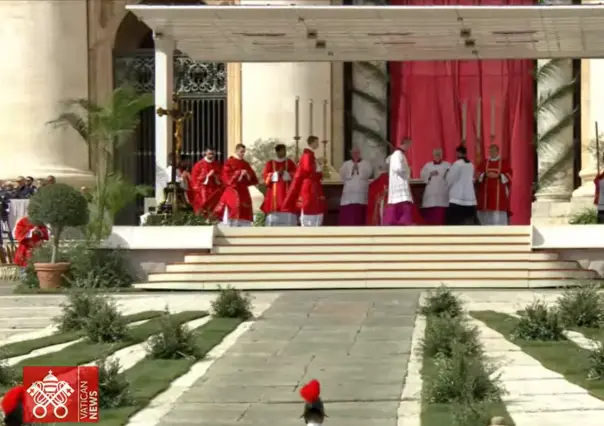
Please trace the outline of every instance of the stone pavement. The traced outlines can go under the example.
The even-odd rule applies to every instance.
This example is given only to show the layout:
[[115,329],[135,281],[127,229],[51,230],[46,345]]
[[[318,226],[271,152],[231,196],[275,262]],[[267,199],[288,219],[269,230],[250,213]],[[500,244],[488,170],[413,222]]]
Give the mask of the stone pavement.
[[292,292],[284,293],[223,357],[216,361],[205,376],[184,393],[170,413],[162,419],[160,426],[192,425],[205,426],[263,425],[272,424],[281,426],[302,425],[301,416],[303,405],[298,393],[299,386],[314,378],[320,380],[330,426],[396,426],[398,408],[406,373],[413,323],[420,292],[413,290],[382,290],[378,291],[356,291]]

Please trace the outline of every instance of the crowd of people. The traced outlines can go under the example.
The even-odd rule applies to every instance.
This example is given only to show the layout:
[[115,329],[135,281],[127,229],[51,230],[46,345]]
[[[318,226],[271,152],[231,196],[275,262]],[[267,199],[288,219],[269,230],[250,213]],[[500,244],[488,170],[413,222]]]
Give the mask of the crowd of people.
[[[509,163],[500,159],[498,145],[489,146],[489,157],[475,167],[468,158],[466,148],[460,145],[456,151],[456,159],[452,162],[444,161],[441,149],[434,150],[433,159],[422,167],[420,178],[425,185],[421,201],[413,198],[411,172],[406,153],[412,143],[405,138],[375,174],[369,162],[363,160],[358,149],[352,149],[351,158],[343,164],[339,172],[343,185],[339,214],[339,226],[400,226],[426,224],[431,225],[506,225],[511,212],[509,198],[512,173]],[[275,157],[267,162],[260,178],[266,187],[264,201],[261,207],[266,216],[266,226],[321,226],[327,211],[327,204],[322,185],[323,160],[315,158],[315,151],[319,145],[319,139],[311,135],[297,164],[287,157],[285,144],[276,145]],[[215,152],[208,148],[203,158],[191,167],[188,157],[184,157],[178,167],[177,178],[186,191],[188,200],[195,213],[219,220],[226,226],[251,226],[253,222],[253,210],[249,187],[259,185],[260,179],[245,159],[246,147],[238,143],[234,155],[222,165],[216,159]]]

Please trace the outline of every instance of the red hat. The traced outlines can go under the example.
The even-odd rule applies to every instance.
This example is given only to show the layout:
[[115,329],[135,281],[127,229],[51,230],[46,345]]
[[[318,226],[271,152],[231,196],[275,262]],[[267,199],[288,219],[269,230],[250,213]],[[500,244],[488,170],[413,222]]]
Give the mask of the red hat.
[[313,422],[323,424],[324,418],[328,416],[325,413],[324,405],[320,397],[320,384],[318,380],[313,379],[300,389],[300,395],[305,402],[304,411],[302,415],[306,423]]
[[4,414],[4,424],[7,426],[21,426],[23,423],[22,416],[23,418],[23,399],[25,390],[22,385],[18,385],[7,391],[3,397],[0,405]]

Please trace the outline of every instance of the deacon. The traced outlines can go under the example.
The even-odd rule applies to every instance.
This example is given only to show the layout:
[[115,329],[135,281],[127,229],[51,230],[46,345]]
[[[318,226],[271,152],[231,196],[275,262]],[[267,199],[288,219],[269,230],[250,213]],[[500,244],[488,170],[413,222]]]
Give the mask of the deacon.
[[594,203],[597,209],[597,224],[604,224],[604,171],[596,176],[594,180],[595,186],[595,194]]
[[368,226],[379,226],[383,225],[383,213],[387,202],[388,194],[388,171],[386,166],[380,166],[378,169],[379,176],[370,183],[368,188],[367,223]]
[[292,184],[289,189],[283,205],[285,210],[291,212],[300,212],[301,216],[300,221],[302,227],[308,227],[321,226],[326,208],[326,202],[321,183],[322,175],[322,164],[316,160],[314,152],[319,146],[319,139],[315,136],[309,136],[307,140],[308,148],[305,148],[299,162]]
[[300,389],[300,394],[305,403],[303,413],[301,417],[303,418],[306,425],[311,426],[321,426],[327,416],[325,412],[324,405],[320,397],[320,383],[316,380],[313,379]]
[[359,148],[353,148],[351,152],[351,160],[346,161],[342,166],[339,172],[341,178],[344,184],[340,205],[339,216],[339,226],[360,226],[365,225],[367,214],[367,210],[369,179],[371,179],[373,172],[371,164],[366,161],[361,159],[361,154]]
[[406,153],[411,144],[411,139],[405,138],[400,145],[389,158],[389,176],[388,203],[384,215],[384,224],[387,226],[406,226],[414,224],[414,207],[410,184],[411,173],[405,153]]
[[43,225],[35,225],[27,217],[23,217],[18,220],[13,231],[14,239],[18,242],[18,246],[14,256],[14,263],[22,268],[26,268],[29,260],[34,249],[41,245],[45,241],[49,241],[49,233],[47,227]]
[[215,215],[223,220],[223,224],[234,227],[244,227],[251,226],[253,221],[253,209],[249,186],[257,185],[258,181],[257,176],[247,161],[244,160],[246,148],[243,144],[237,144],[235,150],[235,156],[230,157],[224,165],[221,178],[225,188],[214,211]]
[[483,225],[507,225],[510,211],[510,202],[509,195],[511,182],[512,172],[508,162],[501,159],[499,155],[499,149],[497,145],[493,144],[489,147],[489,159],[478,166],[477,175],[478,184],[477,193],[477,206],[479,222]]
[[267,188],[261,210],[266,214],[266,226],[297,226],[297,216],[290,212],[284,211],[283,204],[296,170],[296,165],[292,160],[286,157],[286,146],[283,144],[278,144],[275,148],[276,158],[267,162],[263,171],[263,177]]
[[433,149],[433,161],[426,163],[420,173],[420,178],[426,185],[423,196],[422,205],[422,215],[427,225],[445,225],[446,210],[449,204],[449,198],[447,185],[445,179],[445,175],[451,164],[442,160],[442,149]]
[[194,165],[191,174],[191,182],[194,192],[192,203],[193,208],[196,214],[202,214],[206,216],[214,210],[224,190],[224,186],[221,180],[222,166],[215,158],[215,151],[211,149],[206,149],[204,157]]

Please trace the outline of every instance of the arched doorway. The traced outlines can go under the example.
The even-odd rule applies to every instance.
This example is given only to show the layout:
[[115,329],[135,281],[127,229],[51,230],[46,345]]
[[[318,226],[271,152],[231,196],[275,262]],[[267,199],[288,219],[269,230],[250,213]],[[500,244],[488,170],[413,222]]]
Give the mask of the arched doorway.
[[[194,161],[200,160],[204,148],[214,148],[220,157],[227,152],[227,115],[226,64],[197,61],[176,50],[174,57],[174,90],[181,95],[180,107],[186,111],[191,111],[193,117],[184,125],[183,150],[182,154],[187,155]],[[132,85],[142,93],[150,93],[154,91],[155,77],[154,73],[155,59],[153,31],[129,11],[124,18],[117,31],[114,45],[113,60],[114,83],[116,87],[126,84]],[[140,125],[131,143],[124,146],[120,153],[116,156],[118,165],[126,177],[136,184],[155,186],[155,111],[153,107],[141,113]],[[120,216],[119,224],[136,224],[138,215],[143,213],[144,200],[140,199],[135,209]],[[186,2],[197,4],[202,3],[197,0]]]

